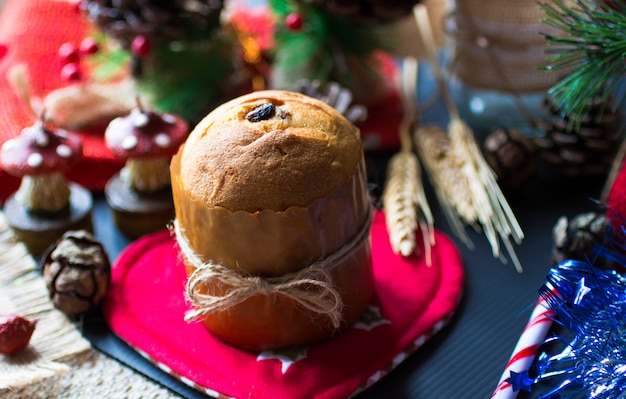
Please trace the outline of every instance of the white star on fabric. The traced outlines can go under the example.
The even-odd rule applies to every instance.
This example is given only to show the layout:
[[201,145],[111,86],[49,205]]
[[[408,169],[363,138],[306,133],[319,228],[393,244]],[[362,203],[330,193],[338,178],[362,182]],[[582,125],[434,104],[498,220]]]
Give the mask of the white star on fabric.
[[281,371],[284,375],[290,367],[296,362],[303,359],[307,357],[308,348],[304,347],[305,348],[297,348],[286,350],[270,350],[261,352],[257,357],[257,361],[269,360],[273,359],[281,361]]
[[369,306],[364,312],[360,319],[353,325],[354,328],[369,331],[379,326],[387,324],[391,324],[390,320],[384,318],[379,307]]

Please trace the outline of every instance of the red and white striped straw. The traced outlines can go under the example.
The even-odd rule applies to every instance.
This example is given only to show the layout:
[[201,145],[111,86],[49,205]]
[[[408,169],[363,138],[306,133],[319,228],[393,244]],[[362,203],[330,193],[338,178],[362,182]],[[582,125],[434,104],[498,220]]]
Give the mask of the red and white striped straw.
[[545,299],[540,298],[535,307],[516,345],[497,386],[490,399],[513,399],[517,397],[518,392],[513,390],[510,382],[505,381],[511,377],[511,371],[518,373],[528,370],[537,353],[539,346],[543,343],[552,323],[553,311],[547,307]]

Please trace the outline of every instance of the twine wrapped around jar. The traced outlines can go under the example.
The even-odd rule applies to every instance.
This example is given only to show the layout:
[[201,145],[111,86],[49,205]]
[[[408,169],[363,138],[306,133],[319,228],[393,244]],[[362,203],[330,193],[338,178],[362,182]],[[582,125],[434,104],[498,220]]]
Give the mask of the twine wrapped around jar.
[[452,41],[452,57],[449,71],[464,84],[474,88],[521,94],[544,91],[553,85],[563,75],[546,72],[543,68],[547,66],[545,49],[548,45],[542,33],[557,34],[557,30],[541,22],[544,14],[536,0],[490,0],[487,5],[484,0],[456,0],[451,16],[453,22],[450,33]]

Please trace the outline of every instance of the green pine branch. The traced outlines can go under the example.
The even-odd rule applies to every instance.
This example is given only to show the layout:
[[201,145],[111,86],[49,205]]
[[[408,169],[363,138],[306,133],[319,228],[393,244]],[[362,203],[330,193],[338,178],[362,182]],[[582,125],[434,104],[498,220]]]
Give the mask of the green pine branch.
[[361,61],[363,69],[367,69],[367,59],[376,50],[386,50],[384,25],[375,25],[353,21],[334,15],[319,7],[302,2],[295,2],[287,0],[270,0],[271,9],[277,20],[282,22],[291,13],[299,13],[304,19],[303,29],[295,32],[288,29],[280,22],[276,25],[275,39],[276,45],[272,64],[278,76],[282,77],[284,83],[295,85],[297,81],[304,78],[323,82],[336,81],[350,88],[354,76],[352,63]]
[[175,113],[192,122],[196,122],[224,99],[226,91],[230,84],[234,68],[233,58],[235,58],[233,38],[223,34],[217,34],[202,42],[192,42],[182,43],[179,47],[165,46],[159,46],[155,48],[150,56],[150,67],[140,76],[136,78],[139,92],[151,99],[152,104],[156,109]]
[[561,114],[576,120],[588,113],[592,99],[599,98],[605,103],[613,92],[618,82],[626,73],[626,0],[576,0],[574,7],[562,0],[551,0],[540,5],[545,14],[544,22],[562,33],[558,35],[544,34],[550,46],[547,51],[549,65],[547,69],[551,71],[560,71],[569,68],[569,73],[548,91],[553,96]]

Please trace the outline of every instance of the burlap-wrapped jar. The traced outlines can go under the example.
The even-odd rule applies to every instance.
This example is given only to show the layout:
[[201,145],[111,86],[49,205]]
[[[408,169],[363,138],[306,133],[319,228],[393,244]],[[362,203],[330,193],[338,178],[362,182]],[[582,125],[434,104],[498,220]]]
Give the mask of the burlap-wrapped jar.
[[452,48],[451,73],[460,79],[463,83],[475,88],[515,93],[524,93],[544,91],[557,82],[558,74],[548,73],[543,69],[547,66],[546,53],[547,42],[542,33],[558,34],[554,29],[542,22],[545,15],[538,2],[531,0],[490,0],[488,4],[480,0],[455,0],[452,16],[455,25],[451,32]]
[[454,0],[447,25],[448,31],[447,58],[452,93],[462,116],[479,134],[487,134],[499,127],[515,129],[530,135],[534,134],[531,121],[542,117],[541,103],[547,90],[561,79],[567,71],[549,72],[545,69],[549,63],[546,52],[547,42],[543,34],[559,35],[558,31],[542,22],[545,15],[538,2],[531,0],[491,0],[487,3],[480,0]]
[[[374,291],[369,234],[371,212],[362,150],[358,130],[330,106],[304,95],[283,91],[262,91],[240,97],[219,107],[198,124],[171,163],[172,186],[176,211],[176,232],[190,280],[197,282],[187,292],[205,326],[218,338],[246,349],[278,348],[309,344],[333,336],[356,320],[368,304]],[[210,306],[193,300],[194,296],[206,299],[203,295],[209,295],[220,305]],[[196,278],[207,264],[212,264],[209,278]],[[227,298],[237,289],[249,292],[233,301]],[[280,284],[284,291],[277,289],[274,283]]]

